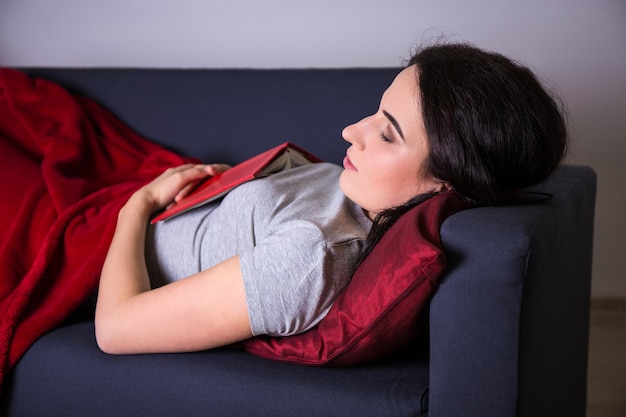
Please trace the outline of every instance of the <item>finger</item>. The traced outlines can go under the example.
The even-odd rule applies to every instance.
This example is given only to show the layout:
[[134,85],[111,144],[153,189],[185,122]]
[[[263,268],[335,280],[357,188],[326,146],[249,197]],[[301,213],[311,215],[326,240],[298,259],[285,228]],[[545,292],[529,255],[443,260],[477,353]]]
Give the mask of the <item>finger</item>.
[[207,168],[209,166],[202,164],[195,164],[193,165],[187,165],[174,168],[174,169],[171,173],[173,176],[177,176],[181,182],[185,182],[194,181],[207,177],[211,174]]
[[197,182],[192,183],[188,184],[180,190],[174,198],[174,201],[177,202],[181,201],[184,198],[194,189],[196,188]]
[[183,171],[187,170],[196,166],[196,164],[182,164],[184,165],[180,165],[168,168],[161,174],[163,175],[170,175]]
[[207,172],[208,172],[212,175],[217,175],[231,168],[231,166],[227,164],[211,164],[206,166]]
[[189,164],[168,169],[160,176],[145,187],[148,193],[153,196],[153,200],[160,205],[165,205],[178,200],[188,193],[198,182],[210,175],[206,170],[204,165],[193,165]]
[[199,182],[211,175],[206,165],[195,165],[178,173],[180,187],[173,200],[178,202],[188,195],[192,191],[195,189]]

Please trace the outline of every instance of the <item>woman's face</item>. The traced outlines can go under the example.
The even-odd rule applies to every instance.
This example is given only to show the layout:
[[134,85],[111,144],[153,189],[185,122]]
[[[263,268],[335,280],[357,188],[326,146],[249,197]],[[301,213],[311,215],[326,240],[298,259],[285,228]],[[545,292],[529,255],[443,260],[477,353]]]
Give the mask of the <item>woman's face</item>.
[[425,170],[424,165],[428,150],[428,144],[425,129],[422,121],[415,67],[411,66],[401,71],[383,95],[377,112],[345,128],[342,133],[344,139],[351,144],[344,160],[344,169],[340,178],[340,186],[345,195],[363,208],[372,219],[382,210],[402,205],[417,194],[440,191],[449,188],[445,183],[424,174]]

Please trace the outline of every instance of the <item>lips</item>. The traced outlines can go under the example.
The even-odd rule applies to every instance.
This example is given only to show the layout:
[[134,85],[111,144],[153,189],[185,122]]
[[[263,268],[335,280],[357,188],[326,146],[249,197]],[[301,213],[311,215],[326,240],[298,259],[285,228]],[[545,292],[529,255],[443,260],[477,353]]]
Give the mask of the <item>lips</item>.
[[343,161],[343,165],[346,170],[348,170],[357,171],[356,167],[353,165],[349,157],[346,155]]

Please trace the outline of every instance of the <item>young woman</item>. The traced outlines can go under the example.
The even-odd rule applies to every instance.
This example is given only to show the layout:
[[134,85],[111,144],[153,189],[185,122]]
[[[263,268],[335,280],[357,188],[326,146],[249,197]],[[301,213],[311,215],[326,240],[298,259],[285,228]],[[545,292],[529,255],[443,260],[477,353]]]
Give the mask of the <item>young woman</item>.
[[546,178],[559,165],[566,148],[566,128],[559,106],[529,70],[503,57],[464,44],[430,46],[416,53],[384,93],[376,113],[344,129],[343,138],[350,144],[342,168],[329,164],[313,164],[238,186],[219,203],[195,210],[156,226],[148,226],[151,214],[185,195],[195,182],[228,168],[223,165],[187,165],[169,170],[135,193],[119,213],[117,228],[102,271],[96,311],[96,337],[102,350],[111,353],[175,352],[201,350],[233,343],[259,334],[294,335],[315,326],[328,311],[337,295],[348,283],[355,263],[366,256],[390,225],[409,208],[442,191],[454,189],[467,198],[484,203],[500,203],[518,199],[521,190]]

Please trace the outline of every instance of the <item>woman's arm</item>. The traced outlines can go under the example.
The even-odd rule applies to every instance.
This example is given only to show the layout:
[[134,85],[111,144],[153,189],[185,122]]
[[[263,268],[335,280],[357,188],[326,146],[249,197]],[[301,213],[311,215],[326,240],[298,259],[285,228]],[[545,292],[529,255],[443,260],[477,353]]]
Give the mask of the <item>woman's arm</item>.
[[169,170],[133,195],[119,213],[117,227],[104,264],[100,282],[95,322],[97,343],[104,352],[117,354],[135,353],[196,351],[224,345],[249,338],[251,334],[243,282],[238,256],[199,273],[151,291],[144,255],[147,223],[152,213],[185,195],[194,183],[208,175],[213,175],[226,167],[197,165],[186,165]]

